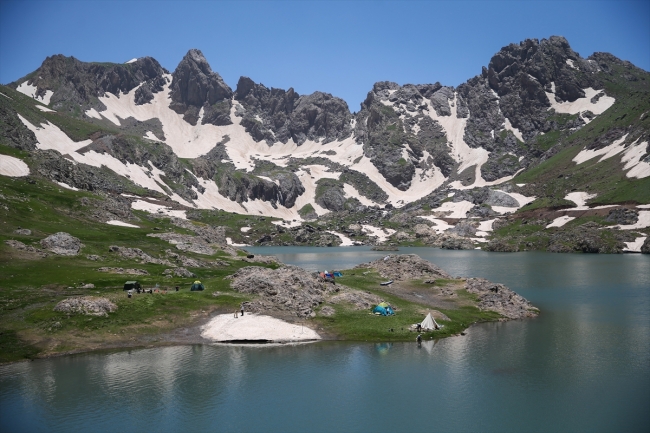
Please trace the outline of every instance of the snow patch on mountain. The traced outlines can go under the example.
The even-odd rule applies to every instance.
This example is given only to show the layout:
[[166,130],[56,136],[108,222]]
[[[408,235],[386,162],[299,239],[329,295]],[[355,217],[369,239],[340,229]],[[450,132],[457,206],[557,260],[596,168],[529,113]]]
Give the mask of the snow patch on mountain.
[[625,135],[611,144],[607,146],[600,149],[594,150],[588,149],[584,149],[575,156],[572,161],[579,165],[580,164],[593,158],[602,155],[602,156],[598,162],[601,162],[618,154],[624,150],[624,146],[623,144],[628,135],[629,134],[625,134]]
[[643,161],[642,159],[646,154],[648,142],[643,142],[639,143],[635,142],[626,150],[621,160],[625,165],[623,170],[629,170],[625,176],[629,178],[634,177],[639,179],[650,176],[650,163]]
[[0,175],[11,177],[19,177],[26,176],[30,174],[30,170],[26,163],[19,159],[11,156],[7,155],[0,154]]
[[[579,98],[572,102],[567,101],[563,102],[557,102],[555,98],[555,83],[552,83],[552,92],[545,92],[548,99],[551,105],[548,110],[553,109],[558,113],[577,114],[583,111],[590,111],[596,115],[601,114],[613,105],[615,101],[615,98],[605,95],[602,90],[596,90],[590,87],[583,89],[586,97]],[[594,103],[591,99],[600,93],[602,93],[600,97]]]
[[38,88],[35,86],[28,84],[28,81],[25,81],[16,88],[16,90],[34,99],[39,100],[46,105],[50,105],[50,100],[54,92],[50,90],[45,90],[45,95],[41,97],[37,96],[37,92]]

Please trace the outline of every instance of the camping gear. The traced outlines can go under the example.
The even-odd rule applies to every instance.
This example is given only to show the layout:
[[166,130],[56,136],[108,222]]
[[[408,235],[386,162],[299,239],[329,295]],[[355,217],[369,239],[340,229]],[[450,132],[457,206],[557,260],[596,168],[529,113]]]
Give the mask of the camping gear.
[[203,284],[199,281],[198,280],[194,282],[191,287],[191,291],[201,291],[205,290],[205,288]]
[[383,306],[380,304],[373,308],[372,313],[378,315],[386,316],[395,314],[394,310],[387,304],[383,303],[381,303],[386,305],[387,306]]
[[422,330],[434,330],[442,328],[440,327],[432,316],[430,312],[429,312],[425,319],[420,323]]
[[385,286],[389,285],[393,283],[393,280],[388,280],[390,281],[382,282],[380,284],[381,286]]
[[334,271],[333,274],[335,277],[341,277],[343,276],[341,272],[339,271]]
[[141,288],[141,286],[139,282],[135,281],[127,281],[124,285],[123,291],[124,290],[137,290]]

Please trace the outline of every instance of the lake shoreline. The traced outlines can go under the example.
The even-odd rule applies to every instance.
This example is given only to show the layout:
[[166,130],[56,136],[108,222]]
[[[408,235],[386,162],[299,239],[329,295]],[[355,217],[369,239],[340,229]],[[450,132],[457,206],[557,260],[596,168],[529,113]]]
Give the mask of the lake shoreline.
[[[243,268],[225,277],[236,296],[246,295],[241,305],[246,307],[246,321],[255,314],[284,322],[282,326],[303,326],[315,332],[323,340],[391,342],[415,340],[414,324],[421,322],[428,313],[433,313],[442,326],[440,330],[423,333],[426,337],[437,339],[460,335],[473,323],[508,320],[536,316],[539,312],[529,302],[503,285],[476,278],[454,278],[435,265],[413,254],[393,255],[344,271],[343,284],[334,284],[300,267],[280,263],[276,269],[257,266]],[[257,330],[241,336],[205,338],[205,326],[220,317],[228,317],[241,308],[200,304],[199,310],[189,310],[190,320],[164,321],[165,310],[159,311],[160,320],[150,322],[145,332],[137,332],[137,325],[98,331],[69,328],[67,332],[50,332],[45,341],[39,339],[38,329],[32,328],[25,339],[36,347],[43,347],[36,356],[30,357],[36,359],[98,351],[158,347],[174,345],[209,344],[218,341],[234,340],[240,343],[250,340],[258,343],[263,340],[287,342],[300,341],[289,333],[268,336],[269,325],[259,324]],[[172,300],[177,291],[166,295],[135,294],[133,300],[120,299],[127,307],[135,302]],[[383,317],[372,314],[370,310],[381,302],[389,302],[398,313],[393,316]],[[206,289],[204,296],[213,299],[228,295],[217,291],[210,293]],[[395,283],[388,286],[379,285],[389,276],[393,276]],[[300,281],[299,290],[291,288],[292,281]],[[107,313],[105,318],[100,317],[87,319],[103,321],[110,317]],[[174,302],[170,302],[166,310],[174,309]],[[118,318],[121,311],[117,309],[113,316]]]

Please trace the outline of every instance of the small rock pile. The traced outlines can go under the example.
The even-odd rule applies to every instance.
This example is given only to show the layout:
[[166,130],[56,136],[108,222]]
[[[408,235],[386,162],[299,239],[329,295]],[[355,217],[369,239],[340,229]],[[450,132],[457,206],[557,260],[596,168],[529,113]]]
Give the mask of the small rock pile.
[[15,240],[6,240],[4,243],[15,249],[31,253],[36,254],[41,257],[46,257],[49,255],[40,249],[34,247]]
[[356,310],[370,309],[382,302],[383,302],[383,299],[376,295],[367,292],[355,291],[345,291],[330,297],[329,302],[333,304],[344,302],[352,304]]
[[54,311],[62,312],[72,314],[79,314],[93,316],[108,316],[108,313],[116,311],[118,307],[107,298],[90,296],[86,296],[82,297],[74,297],[65,299],[61,301],[54,307]]
[[102,272],[115,273],[120,274],[143,275],[149,275],[149,271],[142,269],[137,269],[127,268],[127,269],[119,267],[101,267],[96,270]]
[[178,268],[169,269],[165,269],[163,273],[164,276],[170,277],[174,276],[178,277],[189,278],[195,278],[196,274],[193,273],[182,267],[178,267]]
[[439,267],[425,260],[414,254],[405,254],[403,255],[389,255],[369,263],[357,265],[355,268],[371,268],[377,270],[382,277],[394,280],[403,280],[427,278],[434,278],[450,279],[452,277]]
[[118,254],[127,259],[140,261],[142,263],[148,263],[159,264],[172,267],[176,266],[167,260],[163,259],[158,259],[151,256],[141,250],[142,249],[136,248],[121,247],[113,245],[109,247],[109,252],[114,252]]
[[518,319],[526,317],[534,317],[539,314],[539,310],[523,297],[501,284],[493,283],[487,280],[479,278],[469,278],[466,282],[466,288],[469,293],[477,294],[479,301],[479,308],[485,310],[494,311],[510,319]]

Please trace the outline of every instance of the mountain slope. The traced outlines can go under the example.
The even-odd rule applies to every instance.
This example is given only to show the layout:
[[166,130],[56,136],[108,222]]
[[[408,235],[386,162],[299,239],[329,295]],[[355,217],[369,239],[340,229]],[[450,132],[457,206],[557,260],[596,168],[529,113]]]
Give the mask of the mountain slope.
[[[593,207],[611,205],[637,213],[631,231],[603,251],[621,251],[649,233],[645,205],[650,203],[649,74],[609,54],[597,53],[585,59],[574,52],[562,36],[545,40],[528,40],[502,48],[479,74],[456,88],[437,83],[415,85],[378,82],[354,115],[343,100],[322,92],[299,96],[293,89],[270,89],[243,76],[233,93],[198,50],[190,50],[171,75],[148,56],[122,65],[87,63],[61,56],[48,57],[38,70],[0,90],[1,144],[33,152],[29,164],[31,172],[69,187],[126,196],[133,207],[166,212],[184,210],[195,217],[209,215],[201,209],[280,218],[277,225],[287,227],[315,218],[334,238],[333,244],[391,242],[470,248],[492,239],[488,248],[502,250],[529,248],[551,249],[550,235],[587,222],[609,226]],[[539,230],[533,232],[540,242],[507,231],[532,212],[537,212]],[[260,243],[302,243],[286,233],[268,233]],[[242,232],[234,235],[239,242],[252,242]],[[570,216],[570,209],[595,215]],[[562,250],[577,249],[568,240]],[[386,208],[377,219],[376,207]]]

